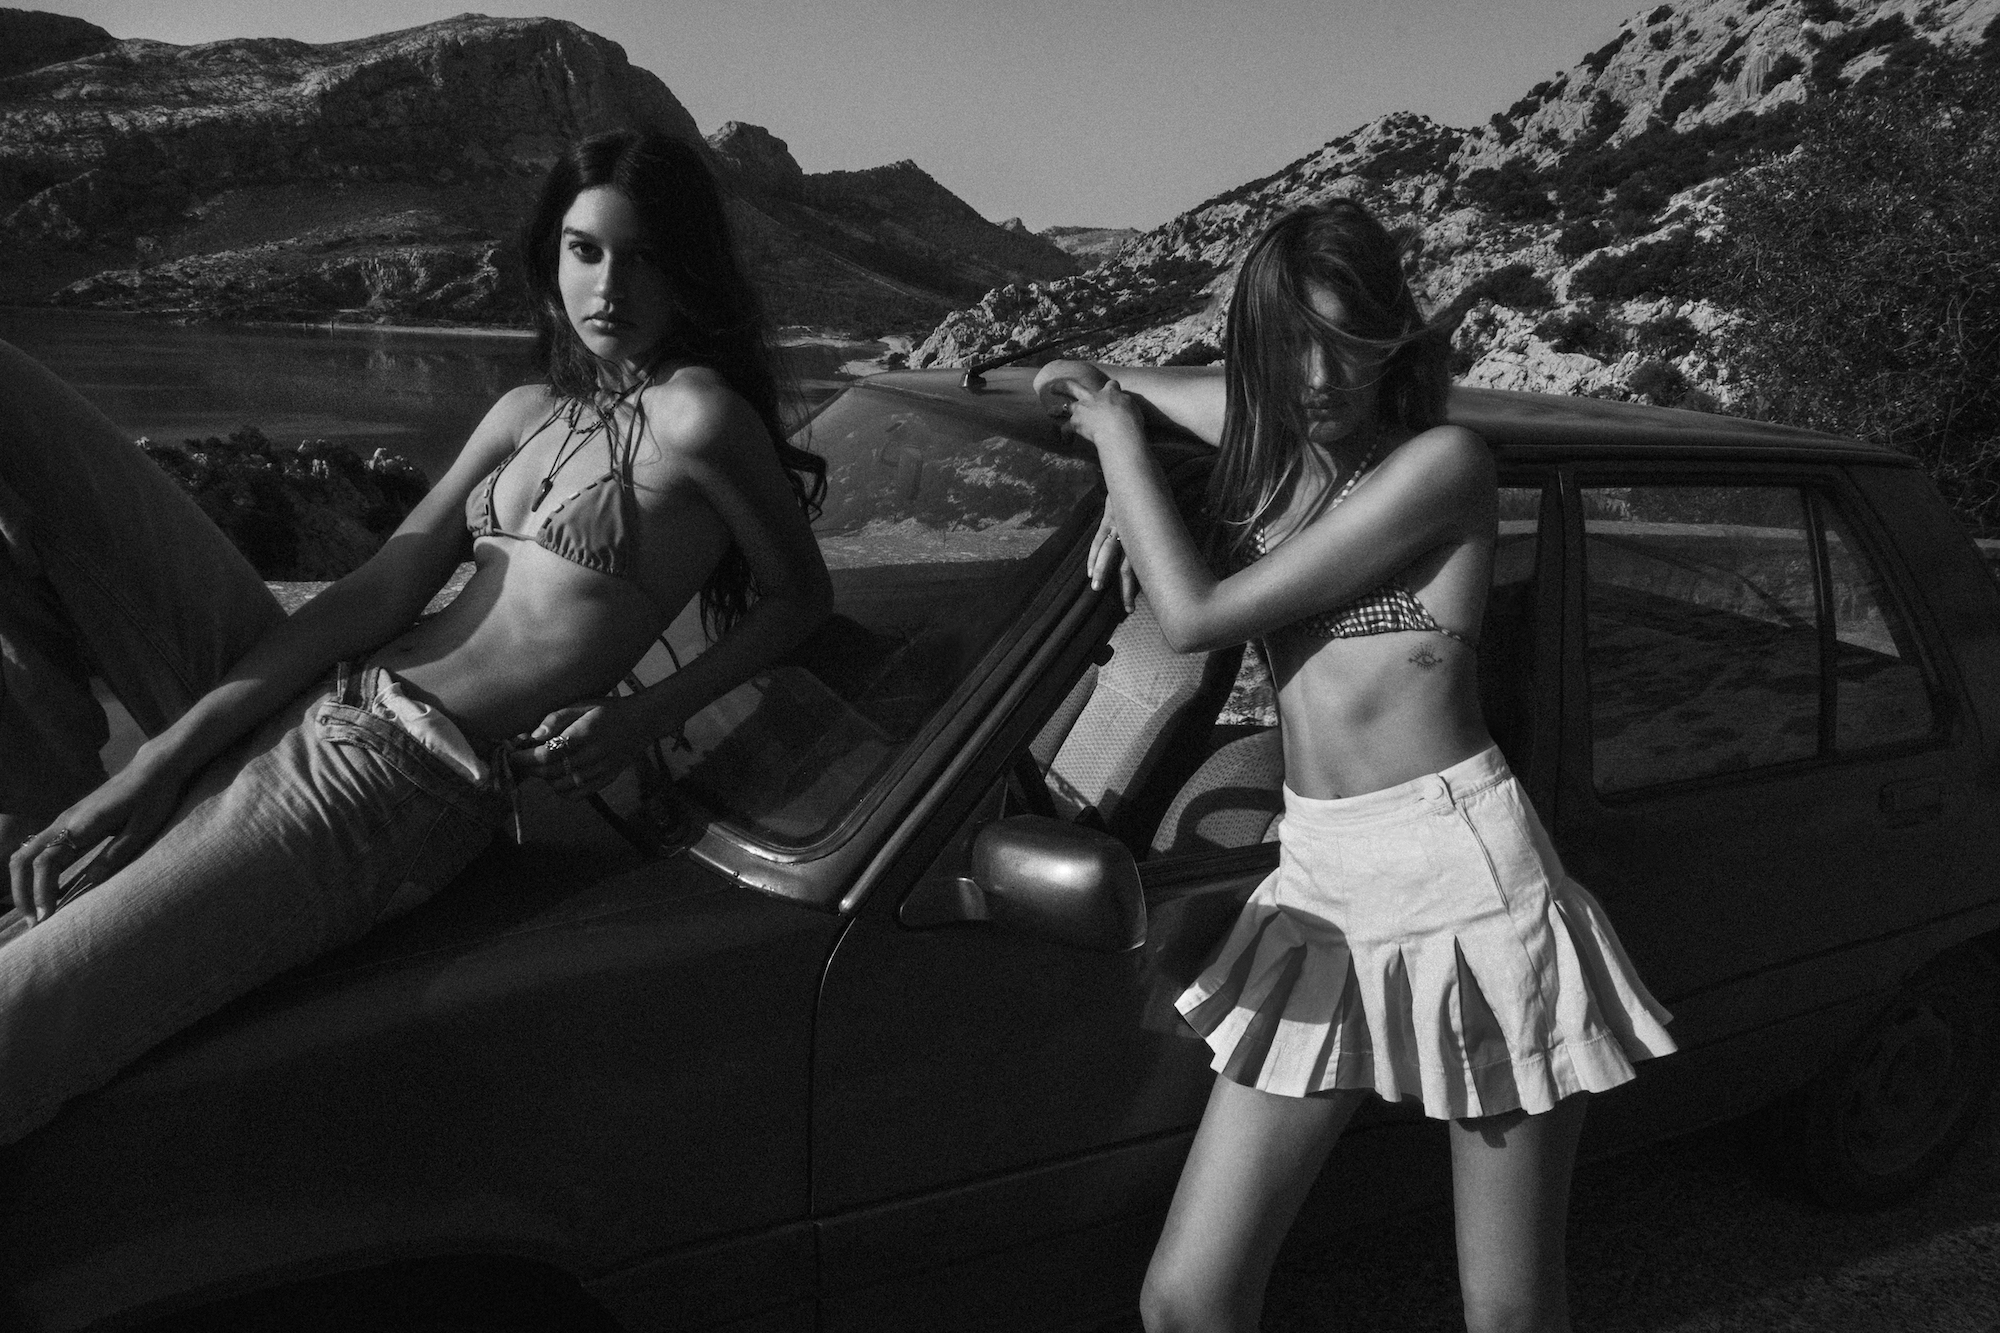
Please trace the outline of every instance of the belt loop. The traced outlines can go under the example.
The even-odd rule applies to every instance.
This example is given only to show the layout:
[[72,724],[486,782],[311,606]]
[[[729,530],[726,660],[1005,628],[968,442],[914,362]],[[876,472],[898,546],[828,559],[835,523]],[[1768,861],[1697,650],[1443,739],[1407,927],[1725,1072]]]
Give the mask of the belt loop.
[[351,675],[351,663],[347,660],[341,660],[336,667],[336,680],[333,696],[335,702],[342,705],[351,705],[350,691]]

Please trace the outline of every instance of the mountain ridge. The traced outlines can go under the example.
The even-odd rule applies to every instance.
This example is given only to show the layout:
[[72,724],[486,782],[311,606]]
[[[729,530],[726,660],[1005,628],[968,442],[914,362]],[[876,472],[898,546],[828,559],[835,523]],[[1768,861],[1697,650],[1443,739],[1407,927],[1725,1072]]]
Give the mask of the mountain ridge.
[[[728,175],[732,162],[704,140],[693,119],[658,76],[630,64],[619,45],[567,21],[463,16],[335,44],[244,38],[183,47],[46,22],[56,16],[0,10],[0,49],[34,49],[58,57],[0,78],[0,235],[22,259],[0,272],[0,298],[191,317],[518,323],[524,312],[512,270],[511,235],[543,172],[566,141],[616,125],[657,129],[699,146]],[[1061,249],[990,224],[913,163],[809,177],[792,164],[796,184],[739,172],[731,205],[777,321],[919,329],[992,284],[1063,276],[1077,267]]]
[[1728,314],[1671,281],[1701,230],[1715,226],[1714,193],[1738,172],[1787,149],[1810,91],[1833,92],[1939,45],[1965,47],[1991,40],[2000,0],[1683,0],[1636,12],[1612,40],[1536,86],[1481,127],[1447,127],[1411,111],[1378,116],[1275,171],[1222,192],[1125,243],[1105,265],[1073,278],[996,289],[941,322],[911,356],[912,366],[959,364],[1111,321],[1133,321],[1126,331],[1079,342],[1079,354],[1128,363],[1203,363],[1219,359],[1226,304],[1236,265],[1256,234],[1286,210],[1340,195],[1355,196],[1411,240],[1413,285],[1429,310],[1473,299],[1455,337],[1454,372],[1466,384],[1728,407],[1746,392],[1699,344]]

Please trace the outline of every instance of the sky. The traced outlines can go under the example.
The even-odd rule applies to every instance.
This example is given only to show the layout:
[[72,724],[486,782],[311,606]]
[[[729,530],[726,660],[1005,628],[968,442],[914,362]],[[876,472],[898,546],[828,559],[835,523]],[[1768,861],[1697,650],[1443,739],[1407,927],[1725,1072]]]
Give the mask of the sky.
[[[1651,6],[1628,0],[851,0],[469,0],[489,15],[561,17],[620,43],[633,63],[660,76],[706,133],[733,119],[760,124],[785,141],[806,172],[873,167],[908,157],[995,222],[1019,216],[1034,230],[1058,224],[1149,228],[1227,188],[1273,171],[1375,116],[1407,109],[1456,126],[1474,126],[1612,37],[1623,20]],[[17,5],[80,16],[115,35],[189,44],[251,35],[333,42],[433,21],[462,12],[463,0],[17,0]]]

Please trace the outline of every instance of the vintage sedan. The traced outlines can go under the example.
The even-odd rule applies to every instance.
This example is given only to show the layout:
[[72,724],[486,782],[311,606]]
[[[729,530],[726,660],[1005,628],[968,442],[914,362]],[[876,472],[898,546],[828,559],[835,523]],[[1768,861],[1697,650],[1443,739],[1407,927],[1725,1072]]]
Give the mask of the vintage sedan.
[[[1267,692],[1241,650],[1181,657],[1081,573],[1104,493],[1093,463],[1042,416],[1018,368],[967,386],[952,372],[890,372],[846,389],[810,425],[832,483],[820,529],[839,612],[801,653],[713,706],[611,802],[611,820],[545,794],[529,804],[524,844],[493,849],[440,899],[351,949],[272,983],[157,1051],[0,1158],[0,1328],[41,1331],[136,1327],[854,1330],[1084,1327],[1129,1305],[1211,1079],[1207,1052],[1171,1007],[1250,889],[1273,865],[1281,772]],[[1784,1103],[1801,1173],[1832,1202],[1892,1199],[1942,1168],[1993,1077],[2000,884],[2000,590],[1919,470],[1892,451],[1795,430],[1602,402],[1462,390],[1451,411],[1498,451],[1503,527],[1480,654],[1488,719],[1575,874],[1602,897],[1683,1047],[1592,1107],[1592,1152]],[[1374,1106],[1332,1162],[1371,1207],[1421,1193],[1446,1160],[1439,1127],[1402,1107]],[[1163,437],[1159,453],[1196,513],[1208,452]],[[700,647],[693,622],[676,624],[643,676]]]

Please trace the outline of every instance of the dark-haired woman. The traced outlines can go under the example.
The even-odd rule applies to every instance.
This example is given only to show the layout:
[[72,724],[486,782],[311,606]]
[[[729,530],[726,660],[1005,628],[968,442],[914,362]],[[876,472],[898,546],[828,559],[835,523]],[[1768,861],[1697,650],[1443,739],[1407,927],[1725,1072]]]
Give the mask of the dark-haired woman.
[[[0,525],[9,540],[0,607],[10,660],[40,664],[39,692],[0,714],[0,742],[40,776],[7,775],[12,900],[36,924],[0,948],[0,1143],[19,1137],[161,1039],[280,971],[344,943],[427,898],[468,862],[507,815],[512,780],[534,776],[571,795],[603,787],[644,747],[800,641],[830,607],[830,584],[808,525],[825,466],[784,441],[760,308],[734,254],[718,189],[695,149],[663,136],[620,132],[583,141],[554,166],[522,241],[547,383],[510,391],[488,412],[453,465],[369,562],[285,619],[240,558],[96,411],[11,347],[0,360]],[[153,733],[127,767],[85,794],[102,716],[69,725],[89,659]],[[607,694],[696,595],[718,640],[676,675],[633,695]],[[90,873],[101,884],[56,911],[61,873],[108,837]],[[469,550],[477,572],[442,613],[417,617]]]
[[[1097,447],[1110,495],[1092,579],[1137,579],[1172,647],[1198,652],[1261,637],[1276,680],[1286,782],[1280,868],[1262,884],[1179,1007],[1214,1049],[1217,1079],[1143,1289],[1148,1329],[1254,1330],[1280,1242],[1347,1119],[1367,1094],[1421,1098],[1426,1114],[1450,1121],[1461,1285],[1469,1329],[1566,1330],[1563,1240],[1569,1177],[1586,1096],[1631,1078],[1631,1061],[1673,1050],[1664,1012],[1643,989],[1595,900],[1569,878],[1486,729],[1477,699],[1475,650],[1496,536],[1496,479],[1490,452],[1474,433],[1445,423],[1445,328],[1419,315],[1394,239],[1356,203],[1341,201],[1281,218],[1251,247],[1234,288],[1224,370],[1192,373],[1056,363],[1037,378],[1046,402]],[[1210,492],[1232,571],[1218,578],[1198,552],[1145,448],[1145,412],[1176,422],[1219,446]]]

